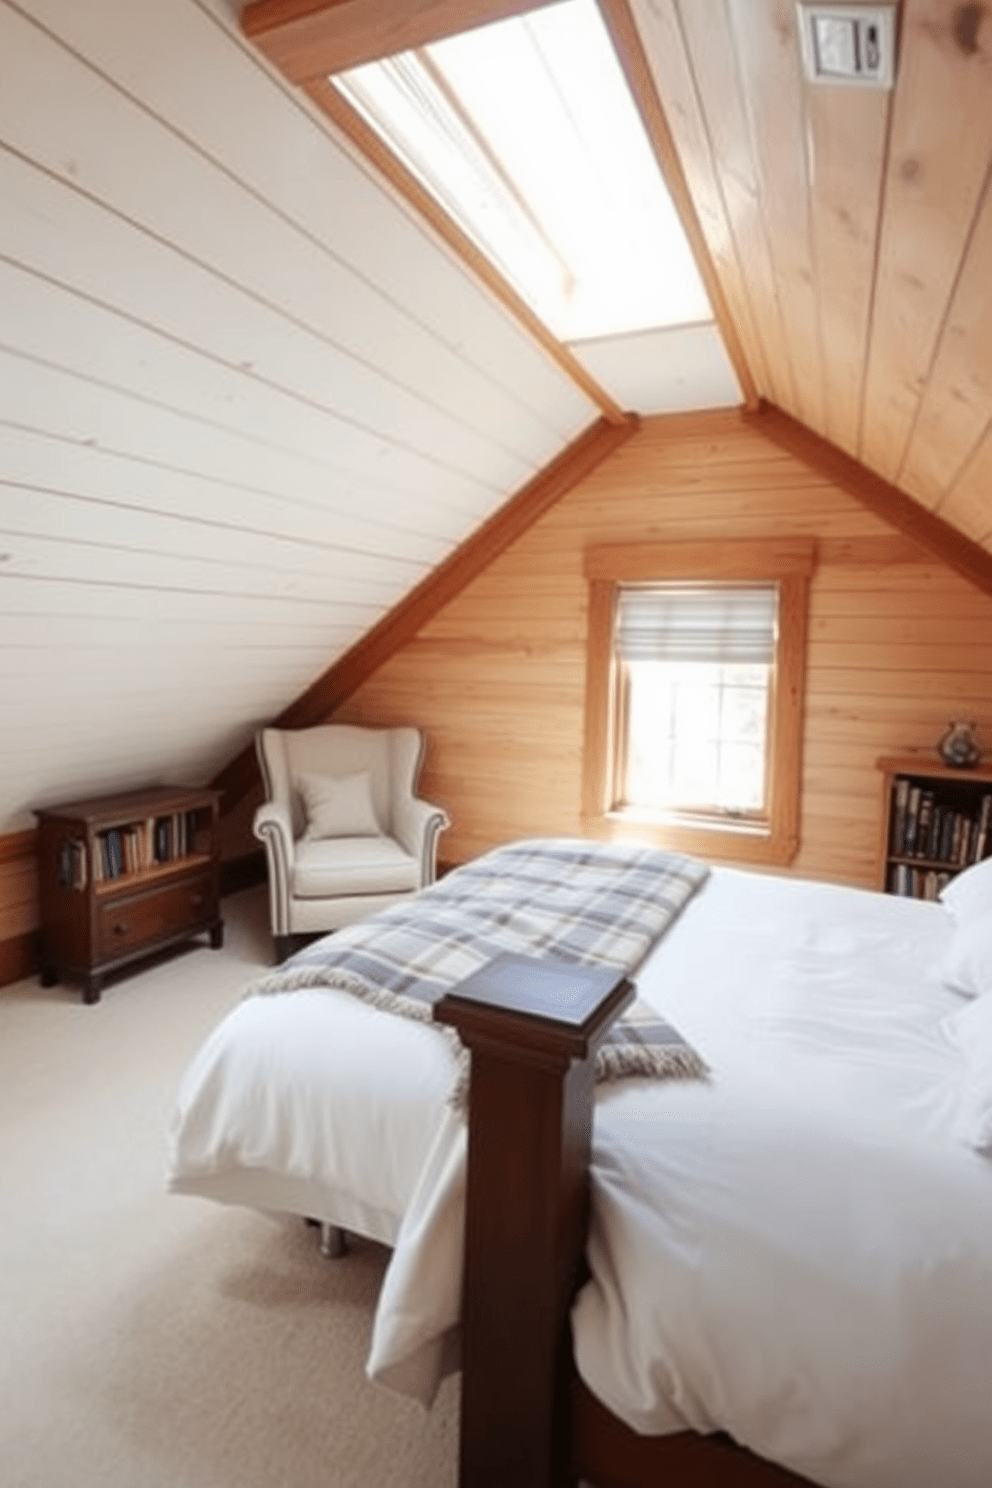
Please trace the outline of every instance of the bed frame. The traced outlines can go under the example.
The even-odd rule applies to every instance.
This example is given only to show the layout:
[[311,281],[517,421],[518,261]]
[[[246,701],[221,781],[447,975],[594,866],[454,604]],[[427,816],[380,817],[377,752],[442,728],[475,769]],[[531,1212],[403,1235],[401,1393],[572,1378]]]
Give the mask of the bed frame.
[[580,1481],[601,1488],[656,1488],[668,1482],[691,1488],[811,1488],[807,1481],[724,1438],[686,1431],[661,1437],[640,1437],[599,1403],[580,1381],[573,1366],[568,1314],[583,1276],[588,1211],[595,1049],[613,1020],[635,996],[630,983],[613,975],[591,982],[588,995],[566,1010],[544,975],[532,986],[523,967],[510,996],[481,972],[439,1000],[434,1018],[456,1028],[472,1059],[463,1293],[460,1488],[575,1488]]

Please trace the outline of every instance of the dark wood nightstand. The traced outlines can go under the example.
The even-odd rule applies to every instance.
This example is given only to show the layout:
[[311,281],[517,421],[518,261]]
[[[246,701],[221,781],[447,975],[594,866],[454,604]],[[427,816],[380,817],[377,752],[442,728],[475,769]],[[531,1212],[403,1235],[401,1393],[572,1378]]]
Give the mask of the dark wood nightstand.
[[82,983],[84,1003],[97,1002],[106,976],[156,951],[206,932],[214,949],[222,945],[224,925],[220,916],[218,819],[219,793],[205,789],[162,786],[79,801],[39,810],[39,867],[42,947],[41,978],[43,986],[62,980]]

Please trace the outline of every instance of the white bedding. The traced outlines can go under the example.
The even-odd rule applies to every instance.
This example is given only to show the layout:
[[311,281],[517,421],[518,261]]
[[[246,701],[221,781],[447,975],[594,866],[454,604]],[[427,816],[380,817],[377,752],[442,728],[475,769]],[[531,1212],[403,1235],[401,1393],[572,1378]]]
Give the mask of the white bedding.
[[[933,973],[952,932],[940,905],[717,868],[637,977],[639,989],[692,1041],[714,1071],[708,1082],[628,1082],[599,1090],[594,1134],[591,1277],[574,1310],[577,1366],[594,1393],[637,1430],[719,1429],[829,1488],[984,1488],[992,1481],[992,1163],[952,1138],[962,1057],[940,1030],[940,1020],[962,1003]],[[182,1082],[173,1125],[170,1185],[174,1190],[332,1220],[395,1245],[376,1314],[370,1375],[427,1399],[455,1358],[464,1177],[464,1128],[445,1103],[455,1061],[434,1029],[379,1013],[336,991],[308,991],[242,1002],[209,1040]]]

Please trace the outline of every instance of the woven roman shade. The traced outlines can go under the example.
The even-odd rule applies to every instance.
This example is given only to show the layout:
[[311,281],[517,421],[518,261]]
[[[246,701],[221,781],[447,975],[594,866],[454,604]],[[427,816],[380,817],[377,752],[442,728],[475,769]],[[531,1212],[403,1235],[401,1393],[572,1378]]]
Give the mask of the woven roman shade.
[[622,586],[619,591],[615,631],[615,654],[623,661],[650,660],[712,664],[773,664],[775,656],[778,610],[777,585],[663,585]]

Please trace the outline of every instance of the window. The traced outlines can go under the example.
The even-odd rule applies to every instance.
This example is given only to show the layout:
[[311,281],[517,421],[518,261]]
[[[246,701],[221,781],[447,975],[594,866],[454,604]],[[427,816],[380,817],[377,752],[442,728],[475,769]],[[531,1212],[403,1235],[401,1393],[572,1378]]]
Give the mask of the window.
[[613,803],[627,809],[668,810],[715,818],[724,816],[761,822],[767,815],[767,746],[769,713],[773,684],[778,611],[778,585],[693,584],[618,585],[614,627],[614,712],[618,722],[613,793]]
[[566,0],[336,74],[332,82],[521,295],[556,337],[566,342],[711,319],[713,314],[685,233],[658,166],[596,0]]
[[808,577],[813,563],[813,544],[801,540],[741,543],[684,543],[591,549],[587,555],[590,601],[584,813],[588,830],[609,836],[637,831],[686,850],[747,861],[788,863],[798,848],[799,782]]

